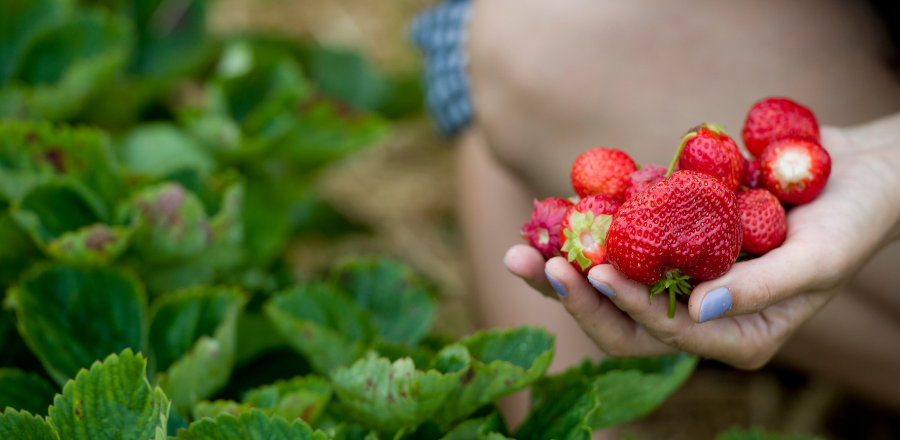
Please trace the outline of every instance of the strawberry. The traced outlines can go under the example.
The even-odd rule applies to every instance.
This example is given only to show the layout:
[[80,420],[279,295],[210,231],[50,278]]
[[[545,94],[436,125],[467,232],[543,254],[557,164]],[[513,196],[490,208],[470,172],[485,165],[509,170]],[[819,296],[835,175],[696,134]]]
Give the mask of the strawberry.
[[830,174],[831,166],[831,160],[828,152],[816,142],[808,140],[791,138],[774,142],[768,146],[759,158],[761,186],[773,193],[782,203],[798,205],[806,203],[814,199],[823,189]]
[[785,211],[780,202],[772,193],[765,189],[753,189],[737,193],[737,201],[740,212],[743,231],[743,237],[741,249],[746,252],[757,255],[762,255],[782,244],[786,237],[787,228]]
[[634,172],[629,175],[629,185],[626,190],[625,196],[625,200],[632,198],[635,195],[664,179],[667,172],[667,168],[654,164],[642,164],[640,169]]
[[593,195],[585,198],[568,210],[562,222],[559,237],[562,253],[575,268],[585,274],[593,267],[607,262],[606,254],[606,241],[607,231],[612,220],[612,216],[618,209],[620,205],[618,201],[611,197],[602,195]]
[[571,182],[576,193],[583,198],[590,195],[605,195],[620,201],[624,200],[629,181],[628,176],[637,169],[636,164],[627,154],[619,150],[603,148],[595,148],[584,152],[576,158],[571,169]]
[[742,159],[742,171],[741,186],[751,189],[760,188],[760,166],[759,161],[749,161],[745,159]]
[[793,138],[808,139],[819,143],[820,136],[818,123],[813,113],[807,108],[789,99],[773,97],[760,100],[753,105],[747,115],[742,132],[742,136],[745,147],[753,156],[758,158],[769,144],[775,141],[789,137]]
[[724,274],[734,263],[739,255],[742,237],[741,219],[735,194],[719,180],[704,173],[687,170],[676,172],[669,177],[625,202],[615,215],[609,229],[606,244],[609,262],[627,278],[651,286],[651,296],[668,289],[670,297],[669,317],[674,316],[676,294],[689,294],[691,287],[689,279],[702,281],[716,278]]
[[724,127],[716,124],[701,124],[688,132],[683,138],[674,162],[679,170],[690,170],[704,173],[717,178],[725,184],[731,191],[735,191],[739,187],[742,168],[742,156],[736,142],[724,133]]
[[520,232],[521,237],[542,253],[548,259],[560,255],[560,228],[563,218],[573,203],[566,199],[552,197],[539,201],[534,199],[534,208],[529,222],[522,225]]

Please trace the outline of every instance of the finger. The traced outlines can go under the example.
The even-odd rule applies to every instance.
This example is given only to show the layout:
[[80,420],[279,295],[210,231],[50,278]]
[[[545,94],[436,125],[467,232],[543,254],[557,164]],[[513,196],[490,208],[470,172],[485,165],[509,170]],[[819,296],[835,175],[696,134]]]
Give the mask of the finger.
[[558,299],[558,296],[546,277],[544,269],[546,261],[541,253],[536,249],[530,246],[520,244],[512,247],[508,250],[504,258],[504,264],[511,273],[521,278],[533,288],[548,298]]
[[576,270],[563,258],[557,257],[549,260],[545,267],[547,276],[559,290],[562,304],[576,320],[584,331],[598,346],[603,352],[616,357],[636,357],[655,356],[676,353],[678,350],[656,339],[619,309],[606,297],[602,295],[590,284],[585,276]]

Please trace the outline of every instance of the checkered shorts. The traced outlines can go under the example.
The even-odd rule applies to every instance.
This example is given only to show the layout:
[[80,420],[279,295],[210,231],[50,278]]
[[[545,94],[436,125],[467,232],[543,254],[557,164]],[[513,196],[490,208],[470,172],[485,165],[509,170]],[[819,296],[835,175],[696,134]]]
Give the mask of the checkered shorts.
[[410,25],[410,37],[423,53],[425,62],[424,75],[426,105],[432,118],[440,132],[448,136],[456,135],[471,121],[473,113],[472,97],[469,91],[469,79],[467,75],[468,55],[466,51],[467,27],[472,11],[472,4],[470,0],[445,0],[436,6],[419,14]]

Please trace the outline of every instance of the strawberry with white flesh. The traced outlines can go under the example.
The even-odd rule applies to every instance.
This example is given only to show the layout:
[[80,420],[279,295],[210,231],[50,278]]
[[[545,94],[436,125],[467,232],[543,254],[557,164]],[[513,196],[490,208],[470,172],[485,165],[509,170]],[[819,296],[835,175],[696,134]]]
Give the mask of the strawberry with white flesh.
[[574,204],[568,200],[561,198],[551,197],[540,201],[534,199],[534,208],[529,222],[522,225],[520,232],[521,237],[542,253],[545,258],[549,259],[556,256],[560,256],[560,227],[566,213]]
[[760,180],[761,186],[769,190],[784,204],[798,205],[810,202],[823,190],[831,171],[831,160],[829,154],[817,142],[805,139],[791,138],[774,142],[765,149],[759,158],[760,168]]
[[568,210],[562,222],[559,239],[563,256],[578,270],[586,275],[592,267],[607,263],[606,246],[606,236],[614,214],[620,206],[619,202],[612,197],[601,195],[594,195],[585,198]]

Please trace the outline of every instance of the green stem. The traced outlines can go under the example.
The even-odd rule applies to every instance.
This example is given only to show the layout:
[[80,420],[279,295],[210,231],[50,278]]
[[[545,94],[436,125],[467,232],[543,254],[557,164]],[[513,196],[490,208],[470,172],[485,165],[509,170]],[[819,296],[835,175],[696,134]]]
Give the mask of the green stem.
[[674,291],[670,289],[669,294],[669,303],[668,318],[674,318],[675,310],[676,299],[676,295]]
[[690,295],[692,288],[688,282],[691,277],[683,274],[678,269],[667,272],[664,278],[650,287],[650,295],[648,300],[652,305],[652,299],[654,295],[667,291],[669,294],[669,302],[668,317],[673,319],[675,312],[677,295]]
[[684,147],[689,139],[697,136],[696,130],[692,130],[683,137],[674,157],[666,174],[665,177],[668,177],[672,175],[683,151]]

